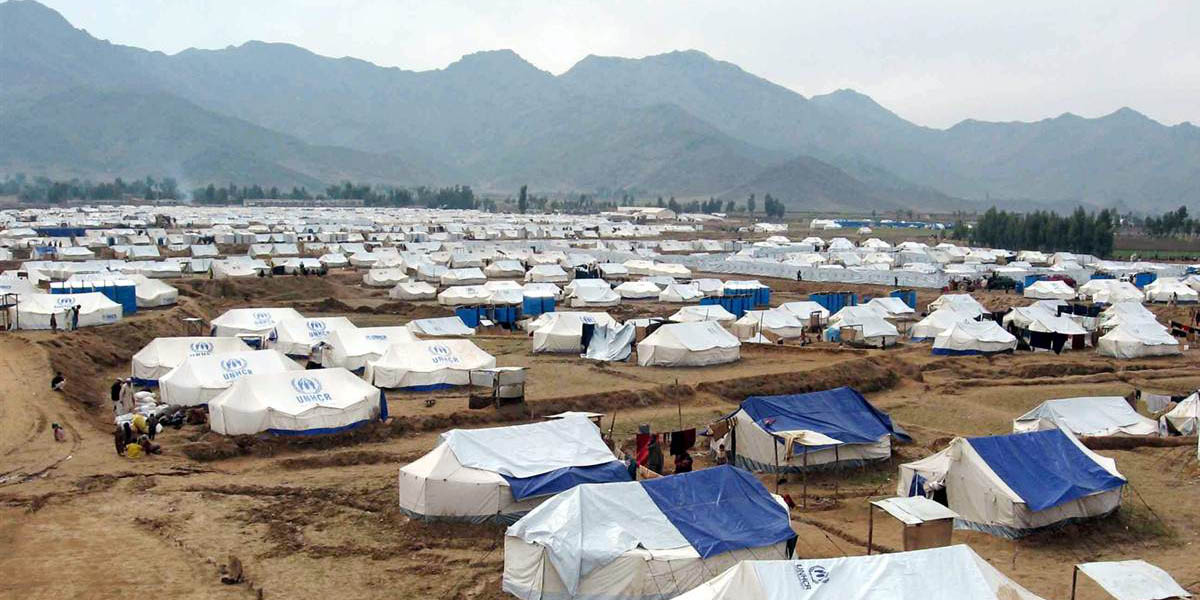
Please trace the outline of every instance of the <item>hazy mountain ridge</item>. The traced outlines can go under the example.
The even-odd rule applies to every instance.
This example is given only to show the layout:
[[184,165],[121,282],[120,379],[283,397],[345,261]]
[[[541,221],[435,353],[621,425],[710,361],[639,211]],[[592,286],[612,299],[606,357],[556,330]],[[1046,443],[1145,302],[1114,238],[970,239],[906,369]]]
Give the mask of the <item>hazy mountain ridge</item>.
[[[207,164],[197,175],[226,168],[233,160],[201,160],[205,152],[252,157],[250,167],[217,179],[297,176],[297,182],[326,181],[340,175],[396,184],[469,183],[486,189],[509,190],[521,184],[548,191],[635,190],[641,194],[730,195],[769,184],[781,186],[769,192],[793,206],[882,204],[920,208],[975,208],[975,201],[1007,199],[1053,203],[1114,204],[1149,210],[1195,201],[1200,185],[1200,130],[1188,124],[1168,128],[1128,109],[1095,120],[1066,115],[1033,123],[963,122],[945,130],[916,126],[852,89],[808,98],[695,50],[634,59],[588,56],[558,78],[507,50],[473,53],[440,70],[416,71],[384,67],[354,58],[327,58],[288,44],[252,42],[219,50],[188,50],[172,55],[108,43],[72,27],[61,15],[35,2],[11,0],[0,7],[0,112],[44,124],[56,121],[53,109],[81,118],[62,98],[44,104],[39,98],[90,88],[98,93],[172,95],[185,101],[171,108],[188,131],[211,126],[209,145],[188,145],[192,165]],[[34,138],[0,151],[0,169],[69,170],[83,174],[153,166],[154,155],[135,156],[141,147],[134,144],[104,160],[104,148],[80,148],[72,169],[69,155],[52,158]],[[112,130],[140,130],[153,139],[177,132],[154,115],[126,111],[110,114]],[[260,146],[263,127],[291,141]],[[323,155],[336,163],[323,167],[312,160]],[[133,108],[158,110],[144,102]]]

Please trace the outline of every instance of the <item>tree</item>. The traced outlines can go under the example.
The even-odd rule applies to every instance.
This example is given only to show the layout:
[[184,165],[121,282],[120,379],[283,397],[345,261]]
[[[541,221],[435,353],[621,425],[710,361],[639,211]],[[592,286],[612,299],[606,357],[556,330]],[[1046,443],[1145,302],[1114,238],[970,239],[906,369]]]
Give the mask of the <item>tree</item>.
[[750,214],[754,214],[756,206],[755,194],[751,194],[747,200],[746,204],[747,210]]
[[725,212],[728,214],[735,212],[736,206],[736,202],[733,200],[728,200],[725,204]]
[[523,184],[520,188],[518,198],[518,210],[520,214],[525,214],[528,207],[527,186]]
[[668,208],[677,215],[682,212],[681,207],[674,197],[671,197],[667,205]]

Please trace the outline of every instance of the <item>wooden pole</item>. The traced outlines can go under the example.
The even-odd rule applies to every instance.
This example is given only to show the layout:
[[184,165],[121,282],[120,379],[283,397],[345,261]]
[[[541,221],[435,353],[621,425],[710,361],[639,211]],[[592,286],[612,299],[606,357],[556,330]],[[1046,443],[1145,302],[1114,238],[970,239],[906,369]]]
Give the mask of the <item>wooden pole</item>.
[[1077,582],[1077,578],[1079,570],[1077,564],[1073,569],[1072,577],[1071,594],[1070,599],[1075,600],[1076,594]]
[[775,481],[775,493],[778,494],[779,490],[779,479],[780,475],[779,468],[778,445],[778,440],[773,438],[774,459],[775,465],[775,471],[774,475]]
[[808,445],[804,446],[803,461],[804,470],[803,485],[803,508],[807,510],[807,502],[808,496],[807,492],[808,486],[808,473],[807,464]]
[[868,500],[868,527],[867,550],[867,556],[871,555],[873,544],[873,523],[874,507]]
[[840,468],[839,446],[835,444],[834,448],[835,452],[835,491],[834,498],[836,503],[839,488],[839,483],[841,467]]

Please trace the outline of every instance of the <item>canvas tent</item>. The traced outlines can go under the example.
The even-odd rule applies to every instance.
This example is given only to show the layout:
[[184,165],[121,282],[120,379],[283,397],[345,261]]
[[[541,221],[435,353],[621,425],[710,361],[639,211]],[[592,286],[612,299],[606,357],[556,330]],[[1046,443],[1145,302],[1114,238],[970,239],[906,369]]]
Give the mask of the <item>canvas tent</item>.
[[1196,303],[1200,298],[1200,293],[1179,279],[1172,277],[1160,277],[1143,288],[1146,301],[1163,303],[1167,302],[1190,303]]
[[986,314],[987,310],[976,300],[968,294],[944,294],[928,305],[928,310],[931,312],[943,308],[954,308],[960,312],[965,312],[977,315],[975,316]]
[[303,319],[302,315],[293,308],[235,308],[227,311],[211,321],[212,335],[222,337],[229,337],[239,335],[261,336],[266,337],[270,336],[279,322],[288,319]]
[[974,321],[968,318],[954,323],[935,337],[933,344],[932,353],[936,355],[969,355],[992,354],[1015,351],[1018,343],[1016,337],[991,320]]
[[234,352],[217,355],[204,355],[187,357],[177,366],[159,378],[160,397],[163,402],[176,406],[192,406],[206,403],[244,376],[303,370],[301,366],[273,349],[243,352]]
[[841,341],[857,345],[882,348],[895,345],[899,338],[899,333],[896,327],[873,309],[864,305],[844,307],[829,319],[828,330],[835,334]]
[[262,374],[241,377],[228,388],[209,401],[210,425],[213,432],[228,435],[246,435],[264,432],[292,435],[311,435],[335,433],[359,426],[376,416],[387,415],[383,393],[343,368],[313,370]]
[[1140,436],[1155,435],[1158,429],[1156,422],[1137,413],[1123,397],[1117,396],[1079,397],[1048,400],[1013,421],[1013,432],[1017,433],[1064,428],[1079,436]]
[[1179,343],[1165,328],[1157,323],[1151,324],[1131,324],[1117,326],[1098,339],[1097,350],[1100,355],[1126,359],[1182,354]]
[[441,317],[412,320],[406,326],[413,334],[437,337],[457,337],[474,335],[475,329],[467,326],[459,316]]
[[376,360],[367,362],[364,379],[380,388],[399,388],[411,391],[422,391],[469,384],[470,370],[496,367],[495,357],[485,352],[469,340],[448,339],[444,340],[422,340],[392,345]]
[[278,351],[292,357],[309,357],[313,347],[327,340],[330,334],[335,330],[354,329],[355,325],[345,317],[321,317],[317,318],[284,319],[279,321],[276,326],[276,334],[272,346]]
[[801,337],[805,330],[807,323],[792,313],[784,310],[774,309],[770,310],[754,310],[748,311],[732,325],[732,331],[740,340],[747,340],[763,333],[768,333],[776,338],[789,339]]
[[433,286],[426,282],[420,281],[414,282],[404,282],[396,284],[388,293],[389,298],[403,300],[418,300],[433,299],[437,293],[437,289]]
[[1058,280],[1039,280],[1025,287],[1023,291],[1023,296],[1032,299],[1048,299],[1069,300],[1076,297],[1076,293],[1074,289],[1065,282]]
[[1192,393],[1175,407],[1160,418],[1164,430],[1171,431],[1183,435],[1195,435],[1200,432],[1200,394]]
[[120,321],[123,315],[123,307],[100,292],[86,292],[69,294],[50,294],[36,293],[20,295],[17,304],[8,309],[10,322],[16,322],[22,330],[41,330],[50,329],[50,317],[54,314],[57,327],[65,330],[69,324],[68,311],[78,306],[79,310],[78,327],[87,327],[111,324]]
[[400,283],[407,281],[408,277],[403,267],[373,267],[366,272],[363,276],[363,282],[365,286],[374,287],[392,287]]
[[532,353],[569,353],[578,354],[583,353],[585,346],[583,337],[585,326],[593,326],[617,327],[616,321],[605,312],[570,312],[564,311],[541,314],[529,324],[528,329],[532,335]]
[[970,311],[961,311],[952,306],[948,306],[934,310],[912,326],[909,331],[912,341],[931,341],[944,331],[948,329],[953,325],[964,320],[972,320],[978,317],[978,313]]
[[749,473],[727,465],[688,473],[634,482],[579,485],[546,501],[509,528],[505,536],[503,590],[521,599],[651,600],[669,598],[698,586],[714,574],[746,558],[786,558],[786,546],[794,536],[786,507]]
[[723,324],[731,324],[738,318],[719,304],[710,304],[706,305],[692,305],[682,307],[667,319],[673,322],[684,323],[691,322],[714,321]]
[[436,448],[400,469],[398,483],[400,509],[408,514],[421,519],[460,519],[475,522],[494,520],[510,523],[551,496],[583,483],[629,481],[629,475],[624,465],[616,460],[601,438],[600,431],[588,418],[573,417],[513,426],[470,430],[456,429],[440,434]]
[[675,600],[835,600],[858,599],[885,600],[1043,600],[1000,572],[966,545],[951,546],[886,554],[786,561],[751,560],[742,562],[687,593],[677,596]]
[[1027,433],[973,438],[955,438],[946,449],[924,459],[901,465],[896,494],[944,497],[947,505],[962,517],[954,523],[957,528],[976,530],[1007,538],[1020,537],[1044,527],[1069,521],[1109,514],[1120,506],[1122,488],[1126,482],[1113,461],[1089,450],[1070,434],[1060,429]]
[[362,371],[368,362],[377,359],[392,345],[416,341],[415,337],[407,327],[400,326],[335,329],[330,333],[326,343],[328,347],[320,356],[314,357],[325,367],[340,367],[356,372]]
[[837,462],[851,464],[887,459],[891,454],[891,440],[912,441],[905,432],[893,424],[889,416],[871,405],[861,394],[848,387],[804,394],[776,396],[754,396],[746,398],[737,411],[725,418],[731,427],[728,433],[712,441],[713,449],[723,442],[734,464],[759,472],[799,472]]
[[792,313],[809,324],[814,313],[818,314],[819,325],[823,325],[827,323],[830,316],[830,311],[818,303],[813,301],[795,301],[781,304],[778,308],[785,310]]
[[252,350],[242,340],[232,337],[168,337],[155,339],[134,354],[131,360],[131,375],[137,385],[157,385],[158,379],[190,357],[227,354],[237,352],[247,352]]
[[638,365],[645,366],[681,367],[688,366],[704,366],[734,362],[740,358],[740,340],[713,320],[693,323],[669,323],[659,327],[637,345]]

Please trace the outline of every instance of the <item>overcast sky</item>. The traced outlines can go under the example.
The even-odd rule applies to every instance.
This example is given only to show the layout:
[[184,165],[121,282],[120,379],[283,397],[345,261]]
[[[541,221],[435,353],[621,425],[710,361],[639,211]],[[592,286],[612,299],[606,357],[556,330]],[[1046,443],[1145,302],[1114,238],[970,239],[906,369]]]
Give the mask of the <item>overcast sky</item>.
[[1035,120],[1070,112],[1094,118],[1127,105],[1165,123],[1200,122],[1200,0],[1047,2],[1043,0],[811,1],[803,0],[547,0],[543,1],[475,0],[43,0],[77,26],[113,42],[173,53],[189,47],[218,48],[254,40],[290,42],[327,56],[354,56],[382,65],[418,70],[443,68],[465,53],[509,47],[538,67],[558,74],[588,54],[639,57],[679,49],[698,49],[808,96],[846,87],[861,91],[904,117],[921,124],[944,127],[966,118],[990,120]]

